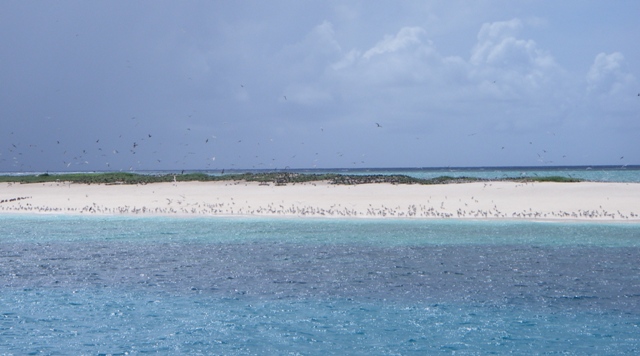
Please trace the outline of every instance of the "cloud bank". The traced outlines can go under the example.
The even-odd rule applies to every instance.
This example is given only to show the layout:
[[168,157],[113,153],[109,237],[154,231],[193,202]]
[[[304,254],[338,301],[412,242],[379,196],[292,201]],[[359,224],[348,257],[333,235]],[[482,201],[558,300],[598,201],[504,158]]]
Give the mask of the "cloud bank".
[[607,22],[599,5],[583,6],[594,15],[588,25],[562,21],[575,13],[543,5],[507,6],[498,1],[453,12],[450,5],[411,1],[398,6],[368,6],[355,2],[301,4],[277,1],[269,4],[251,3],[251,10],[226,4],[141,6],[133,4],[99,4],[62,2],[59,7],[46,4],[38,8],[26,3],[4,3],[0,27],[7,40],[1,51],[0,79],[3,83],[0,102],[3,129],[0,133],[0,171],[101,170],[346,167],[360,167],[617,164],[640,164],[637,142],[640,137],[639,52],[627,32],[637,24],[630,9],[618,9],[620,29]]

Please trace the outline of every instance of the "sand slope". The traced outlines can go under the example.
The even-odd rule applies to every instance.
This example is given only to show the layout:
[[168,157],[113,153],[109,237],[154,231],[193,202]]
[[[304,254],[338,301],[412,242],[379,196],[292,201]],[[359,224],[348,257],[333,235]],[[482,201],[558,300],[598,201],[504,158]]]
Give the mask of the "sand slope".
[[430,185],[394,185],[390,184],[332,185],[325,182],[290,184],[284,186],[268,185],[251,182],[194,182],[158,183],[143,185],[91,185],[67,183],[22,184],[0,183],[0,213],[99,214],[119,215],[240,216],[424,218],[523,219],[575,219],[617,221],[640,221],[640,183],[528,183],[500,182]]

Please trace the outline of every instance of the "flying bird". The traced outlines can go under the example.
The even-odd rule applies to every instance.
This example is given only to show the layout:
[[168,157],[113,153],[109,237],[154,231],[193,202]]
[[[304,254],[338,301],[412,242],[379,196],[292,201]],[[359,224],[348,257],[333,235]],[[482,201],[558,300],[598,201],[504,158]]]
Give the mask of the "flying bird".
[[375,125],[376,123],[377,127],[383,127],[378,123],[376,121]]

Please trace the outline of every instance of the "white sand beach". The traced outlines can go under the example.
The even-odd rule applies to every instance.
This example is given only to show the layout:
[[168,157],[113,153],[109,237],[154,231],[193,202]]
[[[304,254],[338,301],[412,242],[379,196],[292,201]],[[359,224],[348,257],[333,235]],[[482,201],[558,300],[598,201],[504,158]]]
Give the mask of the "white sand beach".
[[59,182],[30,184],[0,183],[0,214],[14,213],[41,214],[201,216],[268,216],[301,217],[455,219],[502,219],[640,221],[640,183],[603,183],[591,182],[569,183],[536,183],[490,182],[432,185],[396,185],[383,183],[354,185],[334,185],[324,182],[290,184],[281,186],[240,181],[194,182],[158,183],[142,185],[91,185]]

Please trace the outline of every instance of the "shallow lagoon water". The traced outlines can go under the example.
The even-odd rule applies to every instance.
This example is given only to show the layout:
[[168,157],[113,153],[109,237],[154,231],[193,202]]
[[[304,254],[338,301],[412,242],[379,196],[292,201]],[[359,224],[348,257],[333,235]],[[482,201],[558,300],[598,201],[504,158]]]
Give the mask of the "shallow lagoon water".
[[396,220],[188,219],[51,216],[1,216],[0,225],[0,354],[139,354],[151,352],[201,354],[393,354],[456,353],[469,354],[504,353],[637,354],[640,341],[640,224]]

